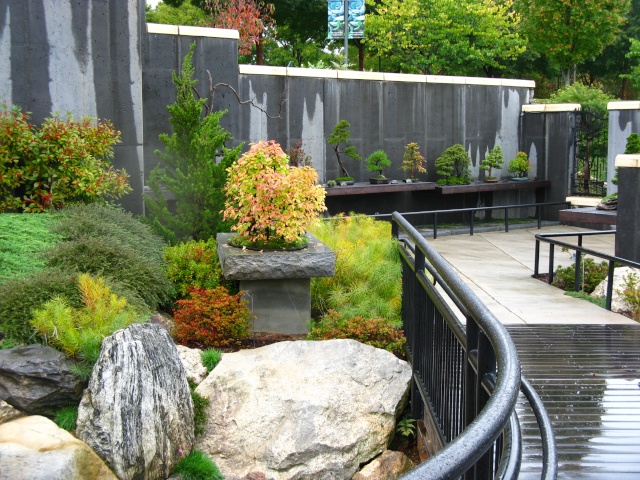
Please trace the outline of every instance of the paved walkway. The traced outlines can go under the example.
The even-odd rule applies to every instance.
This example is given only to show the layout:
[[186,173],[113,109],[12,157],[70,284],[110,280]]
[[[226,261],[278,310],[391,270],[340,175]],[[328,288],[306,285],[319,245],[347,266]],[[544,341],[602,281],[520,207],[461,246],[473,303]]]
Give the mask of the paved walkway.
[[[533,278],[535,251],[535,235],[539,233],[565,232],[585,230],[580,228],[557,225],[540,229],[534,228],[512,230],[508,232],[490,232],[444,236],[433,239],[427,236],[428,240],[458,272],[462,278],[504,325],[548,324],[630,324],[635,322],[621,315],[613,313],[586,301],[566,296],[563,291],[544,282]],[[606,253],[614,254],[614,235],[584,237],[583,246]],[[557,246],[554,253],[555,269],[558,265],[567,266],[572,263],[570,252],[562,252]],[[541,244],[540,255],[540,273],[547,273],[549,244]]]

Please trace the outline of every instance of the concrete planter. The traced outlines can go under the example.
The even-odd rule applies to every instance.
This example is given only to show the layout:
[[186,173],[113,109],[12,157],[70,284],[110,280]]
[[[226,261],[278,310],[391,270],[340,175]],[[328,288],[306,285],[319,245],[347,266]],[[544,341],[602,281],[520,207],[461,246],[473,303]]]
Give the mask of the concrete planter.
[[278,251],[264,252],[248,250],[230,246],[228,242],[236,233],[221,233],[216,236],[219,260],[225,279],[240,281],[240,290],[246,291],[245,296],[255,317],[254,330],[259,331],[292,334],[308,333],[308,323],[311,317],[310,279],[316,277],[327,277],[335,275],[335,253],[308,232],[309,244],[305,249],[293,251]]

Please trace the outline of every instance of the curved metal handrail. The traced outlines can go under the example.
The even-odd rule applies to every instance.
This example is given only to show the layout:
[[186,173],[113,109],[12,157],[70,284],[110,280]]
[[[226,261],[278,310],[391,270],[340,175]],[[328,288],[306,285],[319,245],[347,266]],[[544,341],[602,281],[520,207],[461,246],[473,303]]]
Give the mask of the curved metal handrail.
[[505,328],[462,280],[448,263],[419,233],[415,228],[398,213],[394,212],[393,219],[413,241],[416,249],[420,251],[433,267],[438,274],[464,306],[469,319],[473,319],[485,334],[495,353],[497,370],[494,389],[484,408],[462,433],[431,458],[403,476],[404,480],[421,479],[446,479],[458,477],[471,467],[489,449],[504,430],[515,407],[520,387],[520,366],[515,346]]

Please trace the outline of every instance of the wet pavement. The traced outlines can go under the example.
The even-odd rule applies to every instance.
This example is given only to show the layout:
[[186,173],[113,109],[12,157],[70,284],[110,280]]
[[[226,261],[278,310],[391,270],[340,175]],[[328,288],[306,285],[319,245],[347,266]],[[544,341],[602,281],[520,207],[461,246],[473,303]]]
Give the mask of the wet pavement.
[[[523,374],[531,383],[541,397],[550,416],[556,438],[559,479],[608,479],[623,480],[640,479],[640,324],[585,301],[565,296],[561,290],[533,278],[535,234],[581,230],[574,227],[554,226],[539,230],[534,228],[503,232],[489,232],[470,235],[442,236],[435,240],[426,237],[456,269],[464,280],[506,326],[517,346]],[[517,407],[523,434],[523,460],[520,478],[524,480],[540,478],[541,447],[537,427],[530,408],[522,397]],[[584,246],[608,253],[614,252],[614,236],[585,239]],[[555,249],[556,264],[568,265],[572,262],[570,253]],[[549,248],[543,245],[541,249],[541,272],[546,273]]]

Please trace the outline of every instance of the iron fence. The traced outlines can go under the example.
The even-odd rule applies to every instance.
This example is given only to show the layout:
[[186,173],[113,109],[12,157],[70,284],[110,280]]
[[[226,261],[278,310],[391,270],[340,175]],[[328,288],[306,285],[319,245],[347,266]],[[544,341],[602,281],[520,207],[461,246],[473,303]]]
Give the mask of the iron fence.
[[[415,418],[427,416],[433,420],[443,448],[432,457],[402,477],[406,480],[463,478],[467,479],[518,478],[521,454],[521,438],[515,407],[521,383],[520,365],[515,347],[506,330],[488,309],[462,281],[454,270],[403,216],[395,211],[392,215],[392,229],[396,239],[403,231],[400,250],[403,268],[403,292],[402,313],[409,359],[413,367],[412,412]],[[542,479],[556,479],[556,461],[553,434],[542,403],[525,381],[521,385],[538,418],[544,446]],[[465,323],[458,318],[453,308],[460,311]]]
[[[547,278],[548,283],[551,284],[554,278],[554,246],[558,246],[566,249],[575,251],[575,262],[574,291],[581,291],[582,289],[580,280],[582,276],[582,259],[584,255],[589,255],[603,260],[608,262],[608,279],[606,297],[606,309],[611,310],[614,271],[616,264],[636,268],[640,268],[640,263],[607,254],[582,247],[583,237],[587,236],[608,235],[615,235],[616,230],[607,230],[603,231],[571,232],[540,234],[536,234],[534,272],[533,277],[537,278],[541,276],[539,272],[540,242],[548,243],[550,248],[549,253],[549,260]],[[557,238],[570,238],[576,236],[579,244],[576,245],[554,239]]]

